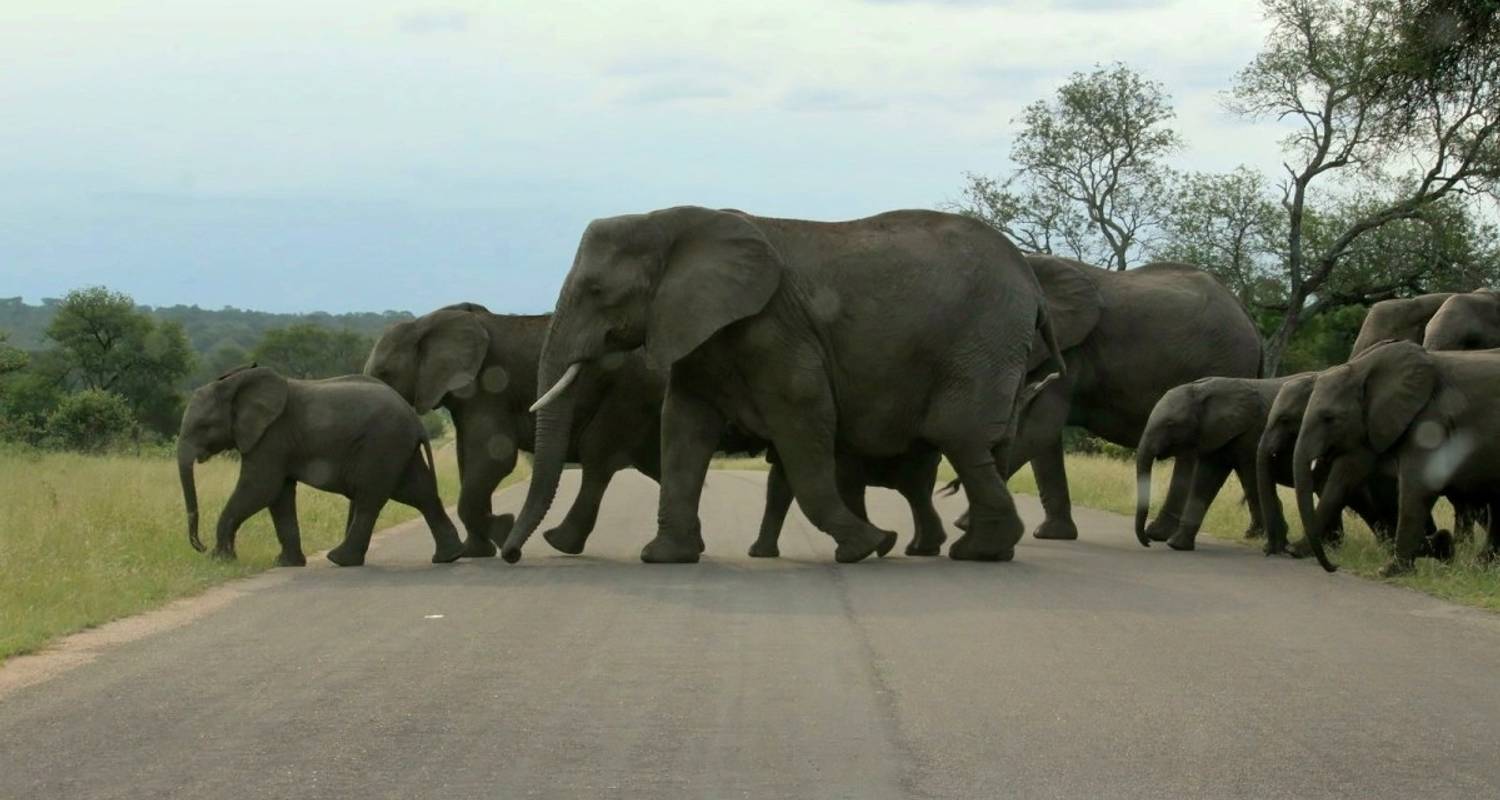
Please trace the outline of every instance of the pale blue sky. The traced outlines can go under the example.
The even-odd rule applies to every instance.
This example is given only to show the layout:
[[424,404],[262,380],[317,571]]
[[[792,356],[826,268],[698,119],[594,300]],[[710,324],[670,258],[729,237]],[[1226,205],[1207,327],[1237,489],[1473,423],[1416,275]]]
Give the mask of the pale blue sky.
[[1168,85],[1188,144],[1177,165],[1224,170],[1244,161],[1268,169],[1278,163],[1275,130],[1245,124],[1220,110],[1218,93],[1257,50],[1264,30],[1256,1],[1026,0],[770,0],[721,6],[708,0],[389,3],[385,0],[154,0],[148,3],[0,0],[0,295],[38,300],[81,285],[106,284],[149,304],[233,305],[266,310],[424,310],[464,299],[515,312],[549,310],[582,228],[591,218],[686,203],[823,219],[851,218],[891,208],[932,206],[956,196],[964,170],[1003,172],[1014,117],[1024,104],[1050,93],[1070,72],[1118,58]]

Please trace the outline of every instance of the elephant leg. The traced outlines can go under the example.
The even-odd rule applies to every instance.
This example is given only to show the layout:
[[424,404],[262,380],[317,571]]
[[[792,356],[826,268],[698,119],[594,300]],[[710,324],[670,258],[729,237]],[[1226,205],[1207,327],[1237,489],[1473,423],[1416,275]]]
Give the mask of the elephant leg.
[[[493,557],[497,551],[496,543],[504,540],[514,522],[514,514],[493,514],[492,498],[497,487],[515,468],[518,456],[514,437],[505,435],[500,424],[486,417],[467,414],[457,432],[461,483],[458,504],[458,515],[466,530],[463,556],[473,558]],[[461,422],[455,418],[456,427]]]
[[1044,520],[1033,533],[1034,538],[1054,540],[1076,540],[1078,536],[1077,528],[1071,516],[1071,503],[1061,438],[1047,444],[1031,461],[1045,515]]
[[1438,498],[1438,494],[1427,488],[1420,474],[1407,474],[1419,472],[1417,468],[1403,464],[1399,484],[1399,509],[1397,517],[1395,546],[1392,559],[1378,573],[1383,577],[1393,577],[1413,571],[1415,558],[1423,552],[1428,542],[1428,523],[1431,517],[1432,507]]
[[284,481],[269,476],[264,478],[260,477],[261,470],[251,461],[242,462],[241,471],[235,487],[218,521],[216,531],[216,544],[212,553],[213,557],[231,560],[235,558],[235,540],[238,529],[249,517],[271,505],[283,491]]
[[444,508],[434,475],[420,452],[414,454],[400,483],[390,498],[395,501],[412,507],[420,511],[429,528],[435,545],[432,563],[449,563],[457,560],[466,553],[466,545],[460,538],[456,529]]
[[950,558],[961,560],[1008,561],[1013,558],[1015,545],[1025,528],[996,466],[997,452],[960,444],[944,451],[957,472],[970,503],[968,530],[949,549]]
[[289,480],[284,483],[282,490],[272,502],[269,508],[281,550],[275,560],[275,566],[305,566],[306,560],[301,546],[300,533],[295,501],[297,481]]
[[1182,516],[1192,489],[1193,479],[1198,459],[1196,455],[1188,454],[1175,458],[1168,493],[1156,518],[1147,528],[1147,538],[1152,541],[1168,541],[1182,525]]
[[840,496],[847,508],[857,517],[866,523],[870,522],[865,502],[866,484],[862,469],[852,459],[836,459],[836,480]]
[[749,556],[757,558],[772,558],[779,557],[779,538],[793,498],[790,486],[787,482],[784,469],[779,462],[772,462],[767,477],[765,504],[762,520],[757,538],[748,551]]
[[669,378],[669,387],[663,403],[662,422],[662,471],[659,493],[657,536],[642,549],[641,558],[648,563],[696,563],[704,549],[698,507],[708,468],[725,426],[725,419],[711,403],[678,387]]
[[1219,459],[1201,457],[1196,459],[1191,486],[1181,516],[1181,523],[1167,543],[1173,550],[1188,551],[1195,549],[1195,541],[1207,511],[1231,471],[1231,466]]
[[1267,536],[1267,525],[1264,519],[1259,487],[1256,475],[1254,454],[1250,453],[1247,457],[1240,458],[1234,465],[1234,473],[1240,484],[1250,518],[1249,525],[1243,536],[1248,539],[1259,539]]
[[341,544],[327,552],[328,560],[339,566],[358,566],[363,564],[378,517],[386,502],[386,497],[378,495],[361,495],[351,499],[349,520],[344,539]]
[[[837,542],[835,557],[840,564],[856,562],[872,554],[883,556],[895,545],[896,533],[874,527],[849,507],[843,488],[835,456],[831,419],[832,409],[826,406],[821,414],[804,414],[788,408],[771,415],[773,440],[793,495],[806,516],[817,527],[830,535]],[[863,486],[858,497],[861,512]]]
[[593,460],[584,460],[581,466],[581,482],[577,496],[562,522],[556,527],[544,532],[543,536],[550,545],[561,552],[572,555],[581,554],[596,523],[602,499],[616,469],[612,466]]
[[913,539],[906,549],[907,556],[935,556],[940,554],[941,548],[947,537],[942,521],[933,504],[932,499],[937,473],[939,458],[935,455],[930,457],[924,456],[900,467],[896,488],[908,503],[913,517],[914,527]]

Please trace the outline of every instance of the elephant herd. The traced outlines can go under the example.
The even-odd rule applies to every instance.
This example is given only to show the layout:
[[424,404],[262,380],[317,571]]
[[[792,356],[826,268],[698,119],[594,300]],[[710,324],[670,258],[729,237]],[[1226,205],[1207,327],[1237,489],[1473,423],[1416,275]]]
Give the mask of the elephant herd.
[[[561,553],[583,552],[613,473],[631,467],[660,483],[657,533],[640,554],[646,562],[696,562],[705,548],[697,508],[710,461],[717,452],[765,453],[770,463],[764,517],[749,555],[772,558],[791,501],[835,541],[840,563],[888,554],[897,536],[870,523],[863,504],[866,486],[894,487],[909,502],[915,522],[908,556],[938,555],[948,538],[931,500],[941,458],[953,465],[970,505],[947,552],[954,559],[1010,561],[1023,528],[1004,480],[1030,462],[1046,514],[1037,538],[1075,539],[1061,442],[1063,427],[1078,425],[1111,442],[1139,448],[1143,479],[1136,534],[1190,550],[1205,510],[1231,470],[1239,476],[1270,552],[1288,549],[1274,484],[1295,485],[1308,530],[1308,547],[1327,565],[1321,545],[1345,504],[1397,539],[1397,567],[1435,546],[1427,511],[1439,493],[1476,507],[1486,505],[1485,453],[1483,354],[1442,354],[1382,340],[1433,341],[1445,319],[1474,328],[1440,333],[1467,347],[1485,347],[1479,310],[1455,307],[1487,292],[1377,304],[1365,327],[1391,320],[1350,364],[1320,374],[1262,380],[1259,333],[1237,300],[1209,274],[1189,265],[1162,262],[1119,273],[1048,255],[1023,255],[1002,233],[967,217],[931,211],[899,211],[834,223],[760,217],[735,210],[677,207],[593,221],[585,230],[552,315],[500,315],[472,302],[449,306],[390,328],[374,347],[362,376],[296,382],[252,364],[197,390],[184,415],[178,453],[192,544],[200,549],[192,464],[228,448],[242,454],[241,476],[218,523],[215,554],[232,557],[236,528],[258,509],[270,508],[285,564],[302,564],[294,501],[297,482],[346,495],[352,501],[344,541],[328,555],[338,565],[362,564],[375,518],[389,499],[419,508],[433,531],[436,562],[497,554],[514,563],[553,503],[565,463],[581,465],[581,487],[563,520],[542,537]],[[461,542],[442,508],[418,414],[442,407],[454,421],[461,486],[457,511],[468,536]],[[490,498],[522,450],[534,454],[532,479],[519,516],[494,514]],[[1157,519],[1147,527],[1150,464],[1158,457],[1175,457],[1170,487]]]

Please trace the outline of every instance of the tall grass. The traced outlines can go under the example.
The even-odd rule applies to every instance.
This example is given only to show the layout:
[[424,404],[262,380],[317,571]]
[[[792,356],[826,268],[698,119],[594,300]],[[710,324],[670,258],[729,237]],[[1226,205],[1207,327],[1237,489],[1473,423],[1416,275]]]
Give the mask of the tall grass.
[[[166,456],[98,456],[0,449],[0,659],[35,649],[55,637],[145,610],[220,582],[268,569],[279,549],[268,513],[260,512],[242,526],[236,541],[237,562],[221,562],[195,552],[187,542],[185,514],[174,461]],[[331,547],[341,538],[348,500],[300,485],[297,498],[303,548],[309,554]],[[236,479],[239,463],[219,457],[196,468],[204,538],[210,545],[218,515]],[[450,504],[457,498],[456,462],[451,447],[436,451],[441,491]],[[414,509],[390,502],[378,522],[378,528],[419,516]],[[511,480],[523,479],[526,471],[523,464]]]

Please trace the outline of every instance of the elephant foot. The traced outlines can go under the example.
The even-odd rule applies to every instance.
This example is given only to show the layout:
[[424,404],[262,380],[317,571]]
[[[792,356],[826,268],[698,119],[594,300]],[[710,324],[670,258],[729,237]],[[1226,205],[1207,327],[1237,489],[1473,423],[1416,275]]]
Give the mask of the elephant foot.
[[277,567],[301,567],[306,566],[306,559],[303,553],[296,552],[281,551],[274,560],[273,565]]
[[343,544],[327,552],[327,560],[339,566],[350,567],[363,565],[365,561],[365,553],[357,552]]
[[464,544],[461,556],[465,558],[487,558],[494,557],[497,552],[497,548],[493,541],[475,536],[471,534]]
[[211,558],[222,561],[235,561],[237,557],[233,547],[228,547],[216,546],[210,553]]
[[1166,543],[1169,548],[1179,551],[1193,551],[1195,548],[1195,537],[1191,537],[1179,535],[1175,535],[1168,539]]
[[465,554],[466,548],[465,544],[455,537],[452,542],[438,547],[431,558],[431,562],[435,564],[442,563],[451,563],[457,561]]
[[1154,520],[1146,527],[1146,536],[1148,541],[1165,542],[1172,538],[1180,525],[1180,520],[1163,514]]
[[589,532],[581,532],[562,526],[544,532],[543,537],[552,547],[560,552],[570,555],[578,555],[582,553],[585,547]]
[[838,544],[835,551],[835,560],[839,563],[854,563],[860,561],[873,554],[883,558],[894,547],[897,537],[895,532],[871,527],[851,534]]
[[981,538],[972,531],[957,539],[949,549],[949,557],[954,560],[963,560],[997,562],[1003,562],[1013,560],[1015,547],[1003,545],[998,537],[993,535]]
[[1262,548],[1263,554],[1268,557],[1273,556],[1283,556],[1295,559],[1303,557],[1302,555],[1295,552],[1288,545],[1285,540],[1273,541],[1267,540],[1266,544]]
[[1403,559],[1398,557],[1393,559],[1379,570],[1378,575],[1383,578],[1397,577],[1414,571],[1414,565],[1412,559]]
[[1425,555],[1441,561],[1450,563],[1455,559],[1456,549],[1454,535],[1449,531],[1445,529],[1438,531],[1426,540],[1425,547]]
[[655,538],[644,547],[641,553],[641,560],[646,563],[697,563],[702,549],[701,539],[697,541],[658,534]]
[[753,558],[776,558],[780,556],[779,547],[778,543],[773,540],[765,540],[757,539],[750,547],[748,551],[748,555]]
[[956,528],[963,531],[968,531],[970,526],[970,518],[969,513],[967,510],[957,518],[953,523]]
[[904,550],[906,555],[912,557],[933,557],[941,555],[942,539],[936,542],[913,539]]
[[1033,532],[1033,537],[1038,539],[1071,541],[1078,539],[1078,531],[1074,522],[1068,518],[1056,519],[1050,518],[1044,520]]
[[1256,540],[1263,538],[1265,534],[1264,528],[1253,524],[1247,528],[1243,534],[1243,538],[1247,539]]

